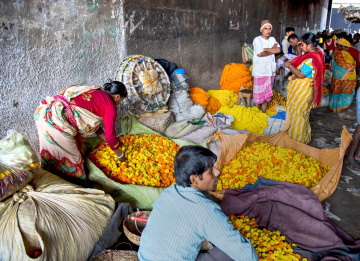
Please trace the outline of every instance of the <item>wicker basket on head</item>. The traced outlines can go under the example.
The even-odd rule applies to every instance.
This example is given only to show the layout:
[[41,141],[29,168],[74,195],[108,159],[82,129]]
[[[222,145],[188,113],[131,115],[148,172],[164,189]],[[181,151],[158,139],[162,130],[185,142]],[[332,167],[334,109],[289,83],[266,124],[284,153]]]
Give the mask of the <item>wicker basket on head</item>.
[[[137,245],[140,245],[140,241],[141,233],[145,227],[146,226],[146,222],[138,221],[131,220],[131,217],[135,217],[135,216],[144,218],[148,218],[150,215],[151,211],[142,211],[140,215],[139,215],[135,212],[131,214],[126,218],[124,219],[123,223],[123,227],[125,234],[129,240],[133,243]],[[208,241],[206,240],[202,242],[201,246],[201,250],[205,251],[210,249],[214,246]]]
[[134,114],[139,115],[146,113],[152,113],[166,106],[168,100],[170,95],[170,80],[164,68],[157,62],[149,57],[141,55],[131,55],[123,59],[116,71],[114,78],[114,80],[122,82],[126,87],[129,96],[123,100],[122,105],[128,110]]

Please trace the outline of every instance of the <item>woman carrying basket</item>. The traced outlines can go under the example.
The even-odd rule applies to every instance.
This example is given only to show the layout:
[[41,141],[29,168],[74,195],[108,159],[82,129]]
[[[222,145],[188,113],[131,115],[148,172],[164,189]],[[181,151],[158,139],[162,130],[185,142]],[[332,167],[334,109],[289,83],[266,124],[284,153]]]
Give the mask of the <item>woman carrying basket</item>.
[[323,54],[317,47],[317,39],[315,35],[311,33],[307,33],[302,36],[301,43],[301,47],[304,54],[290,61],[289,60],[284,63],[285,67],[290,69],[293,74],[289,79],[289,82],[287,92],[286,115],[287,121],[285,125],[291,125],[287,130],[287,134],[293,139],[302,143],[309,144],[311,140],[311,127],[309,121],[309,114],[312,107],[316,108],[321,103],[322,89],[325,67]]
[[[53,173],[58,174],[64,173],[68,176],[87,180],[84,164],[84,158],[81,153],[82,141],[81,135],[90,135],[95,133],[107,143],[117,156],[118,160],[123,161],[125,157],[121,149],[122,143],[116,138],[115,126],[115,122],[117,114],[117,107],[127,95],[126,87],[120,82],[115,81],[108,83],[104,83],[104,90],[99,86],[86,86],[74,85],[66,89],[60,91],[60,93],[53,97],[48,97],[40,103],[40,105],[35,112],[34,117],[38,131],[40,146],[41,165],[45,169]],[[103,122],[105,131],[100,126]]]

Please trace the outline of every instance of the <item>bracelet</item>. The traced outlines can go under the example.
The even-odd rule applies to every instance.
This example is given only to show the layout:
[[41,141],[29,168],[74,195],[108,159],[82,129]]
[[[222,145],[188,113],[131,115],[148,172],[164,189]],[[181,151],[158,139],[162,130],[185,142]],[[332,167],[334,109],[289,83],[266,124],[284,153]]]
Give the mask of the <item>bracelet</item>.
[[124,156],[124,152],[123,151],[121,156],[117,156],[118,159],[122,158]]

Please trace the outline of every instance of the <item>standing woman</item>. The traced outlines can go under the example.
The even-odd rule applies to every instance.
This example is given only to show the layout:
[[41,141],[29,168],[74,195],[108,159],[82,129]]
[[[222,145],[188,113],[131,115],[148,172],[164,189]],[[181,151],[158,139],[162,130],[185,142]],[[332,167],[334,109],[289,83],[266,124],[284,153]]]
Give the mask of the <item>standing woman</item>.
[[285,67],[290,69],[294,76],[289,77],[289,84],[287,90],[286,117],[286,126],[290,126],[287,130],[287,134],[293,139],[302,143],[309,144],[311,140],[311,127],[309,121],[309,115],[312,107],[316,108],[321,103],[322,87],[325,69],[324,57],[321,51],[317,47],[317,39],[315,35],[311,33],[305,33],[301,39],[301,47],[304,54],[290,61],[286,61],[284,65]]
[[356,74],[355,70],[356,62],[355,60],[348,51],[351,46],[349,42],[343,38],[342,38],[336,42],[336,49],[332,61],[332,67],[333,71],[331,83],[329,109],[335,112],[339,112],[349,107],[353,100],[355,94],[356,82]]
[[[127,95],[126,87],[120,82],[114,81],[104,84],[104,90],[99,86],[86,86],[74,85],[66,89],[60,91],[60,93],[53,97],[48,97],[40,103],[40,105],[36,110],[34,116],[39,135],[40,147],[41,164],[44,169],[56,174],[62,173],[72,177],[79,178],[83,180],[87,180],[84,164],[84,158],[81,153],[82,141],[81,135],[90,135],[95,133],[104,140],[105,140],[117,156],[118,160],[123,161],[125,157],[121,149],[122,143],[116,138],[115,126],[115,122],[117,114],[117,107]],[[104,125],[105,133],[101,126],[102,122]]]

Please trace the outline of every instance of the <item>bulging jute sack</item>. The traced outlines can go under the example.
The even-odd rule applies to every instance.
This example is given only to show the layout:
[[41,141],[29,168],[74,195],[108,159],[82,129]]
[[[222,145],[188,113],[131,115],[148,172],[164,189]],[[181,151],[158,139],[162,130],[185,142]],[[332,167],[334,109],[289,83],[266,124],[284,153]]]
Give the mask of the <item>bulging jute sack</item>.
[[106,227],[114,211],[115,205],[114,201],[111,197],[100,190],[83,188],[68,182],[40,168],[34,178],[27,186],[9,198],[0,202],[0,259],[5,261],[14,260],[35,260],[63,260],[82,261],[86,259]]

